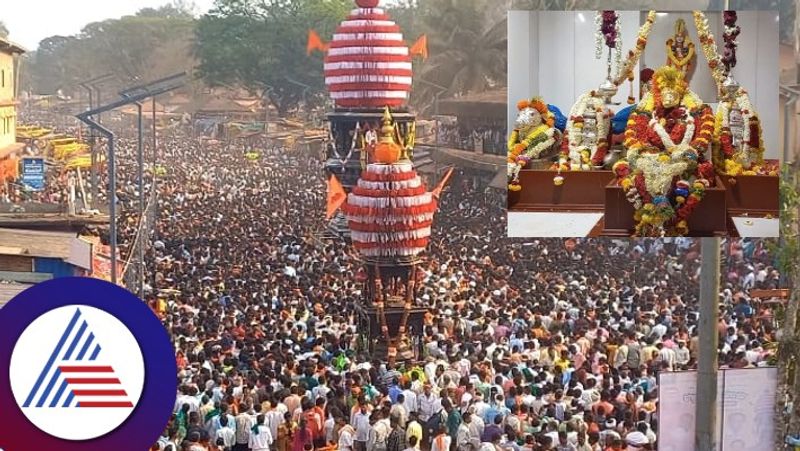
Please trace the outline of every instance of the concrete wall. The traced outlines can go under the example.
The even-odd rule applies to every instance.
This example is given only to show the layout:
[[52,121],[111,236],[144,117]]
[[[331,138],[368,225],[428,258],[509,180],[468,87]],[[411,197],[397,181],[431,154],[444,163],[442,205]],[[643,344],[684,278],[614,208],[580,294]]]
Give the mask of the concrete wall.
[[14,95],[14,64],[13,57],[8,54],[0,52],[0,149],[15,143],[16,112],[13,105]]

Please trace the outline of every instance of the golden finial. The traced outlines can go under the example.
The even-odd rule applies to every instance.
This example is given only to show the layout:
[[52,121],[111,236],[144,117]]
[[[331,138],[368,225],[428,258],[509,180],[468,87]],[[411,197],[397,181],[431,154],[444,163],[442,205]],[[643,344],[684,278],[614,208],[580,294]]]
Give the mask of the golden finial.
[[386,106],[383,115],[381,132],[380,141],[382,143],[395,143],[394,137],[394,133],[393,118],[391,114],[390,110],[388,106]]
[[395,131],[394,122],[390,111],[387,105],[384,111],[382,122],[381,133],[378,143],[373,154],[375,162],[386,164],[394,164],[402,157],[403,153],[401,147],[397,143],[394,135]]

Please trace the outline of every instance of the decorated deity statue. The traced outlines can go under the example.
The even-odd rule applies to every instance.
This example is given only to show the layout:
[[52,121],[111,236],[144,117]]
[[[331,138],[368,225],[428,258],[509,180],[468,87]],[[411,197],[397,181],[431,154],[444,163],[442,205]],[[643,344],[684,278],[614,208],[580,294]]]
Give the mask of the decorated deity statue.
[[752,175],[769,172],[763,166],[764,145],[760,120],[751,103],[748,94],[730,75],[723,84],[724,98],[719,104],[716,116],[713,144],[713,159],[717,172],[731,176],[742,175]]
[[557,145],[557,136],[555,126],[555,117],[541,98],[535,98],[531,100],[524,100],[518,103],[519,112],[515,124],[515,128],[511,134],[508,144],[507,169],[509,184],[509,190],[514,191],[522,190],[519,181],[519,173],[531,160],[540,158]]
[[675,28],[674,35],[666,41],[667,62],[667,66],[673,67],[686,74],[688,73],[691,65],[691,61],[695,54],[695,46],[690,40],[686,28],[685,23],[683,19],[678,19],[675,24]]
[[609,136],[613,114],[606,105],[603,96],[596,91],[591,91],[580,96],[570,111],[565,134],[565,138],[562,142],[562,152],[556,170],[588,170],[593,167],[601,167],[608,150]]
[[653,78],[652,89],[638,105],[629,118],[625,134],[626,159],[617,162],[613,169],[628,199],[635,207],[636,236],[686,235],[689,231],[687,220],[714,180],[714,167],[704,156],[712,140],[714,125],[714,116],[711,108],[689,89],[682,72],[676,68],[664,66],[656,71]]

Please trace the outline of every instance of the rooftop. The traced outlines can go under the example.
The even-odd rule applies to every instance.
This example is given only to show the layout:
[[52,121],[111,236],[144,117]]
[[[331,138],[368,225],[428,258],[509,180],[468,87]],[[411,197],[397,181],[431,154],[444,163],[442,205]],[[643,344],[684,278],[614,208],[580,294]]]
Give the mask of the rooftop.
[[77,236],[76,233],[64,232],[36,231],[32,230],[0,228],[0,255],[22,255],[36,257],[55,258],[67,260],[70,256],[70,248],[72,240]]
[[0,51],[13,54],[19,54],[27,52],[23,47],[8,40],[4,38],[0,37]]

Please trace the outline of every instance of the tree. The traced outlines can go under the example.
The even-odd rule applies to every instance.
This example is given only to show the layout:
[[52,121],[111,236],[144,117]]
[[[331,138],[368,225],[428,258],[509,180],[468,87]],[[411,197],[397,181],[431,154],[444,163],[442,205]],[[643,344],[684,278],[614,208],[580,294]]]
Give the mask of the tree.
[[[783,311],[781,333],[778,345],[778,356],[777,360],[778,376],[777,400],[775,410],[776,443],[783,443],[786,431],[793,435],[800,434],[800,370],[798,356],[800,352],[799,306],[800,302],[800,244],[800,175],[795,166],[786,165],[781,178],[781,244],[772,250],[776,255],[782,275],[788,276],[790,292],[790,296]],[[794,407],[787,417],[783,412],[786,395],[791,394]]]
[[9,32],[7,28],[3,22],[1,20],[0,22],[0,38],[7,38],[9,34]]
[[237,85],[264,96],[283,116],[302,103],[312,106],[321,102],[325,92],[322,55],[306,56],[306,42],[309,29],[316,29],[322,37],[332,35],[337,25],[352,7],[352,0],[266,0],[259,2],[242,2],[238,0],[218,0],[214,9],[201,18],[197,27],[195,53],[199,60],[198,75],[210,86]]
[[[507,19],[504,14],[498,14],[493,2],[489,0],[420,0],[418,13],[422,23],[419,30],[428,34],[431,58],[418,71],[418,77],[427,82],[448,88],[440,97],[449,97],[461,95],[471,92],[480,92],[493,87],[505,86],[507,74]],[[419,110],[431,105],[431,100],[441,90],[425,83],[416,83],[413,98]]]
[[192,68],[191,45],[193,41],[195,20],[189,11],[173,4],[156,9],[146,8],[134,15],[87,24],[77,36],[52,36],[41,41],[38,50],[30,58],[28,64],[33,92],[52,93],[59,89],[75,93],[78,82],[110,72],[115,76],[117,88]]

